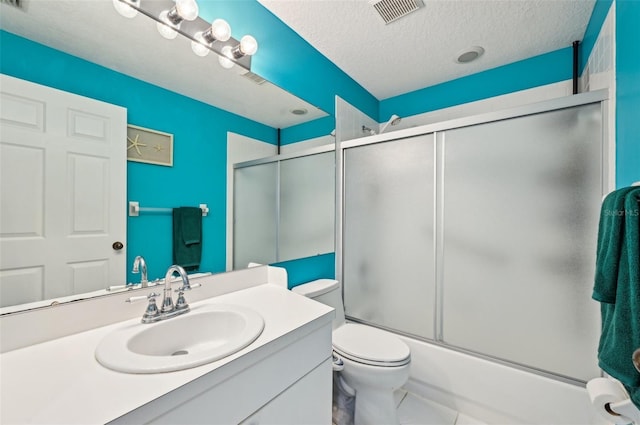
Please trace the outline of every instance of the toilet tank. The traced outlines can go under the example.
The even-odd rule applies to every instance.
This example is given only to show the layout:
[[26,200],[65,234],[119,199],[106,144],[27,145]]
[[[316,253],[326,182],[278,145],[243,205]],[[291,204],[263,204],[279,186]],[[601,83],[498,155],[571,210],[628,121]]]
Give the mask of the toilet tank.
[[293,292],[300,294],[334,308],[335,310],[335,317],[332,323],[333,330],[345,323],[344,308],[340,283],[336,280],[328,279],[319,279],[302,284],[292,288]]

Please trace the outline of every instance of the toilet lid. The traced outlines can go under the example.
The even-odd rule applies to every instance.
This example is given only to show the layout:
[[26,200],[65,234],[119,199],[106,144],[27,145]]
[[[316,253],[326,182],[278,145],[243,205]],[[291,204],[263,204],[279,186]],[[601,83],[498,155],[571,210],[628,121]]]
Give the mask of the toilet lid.
[[339,327],[333,331],[332,340],[334,350],[339,354],[349,359],[362,363],[383,366],[399,366],[408,363],[410,358],[410,350],[408,346],[396,336],[387,333],[381,330],[368,326],[350,323]]

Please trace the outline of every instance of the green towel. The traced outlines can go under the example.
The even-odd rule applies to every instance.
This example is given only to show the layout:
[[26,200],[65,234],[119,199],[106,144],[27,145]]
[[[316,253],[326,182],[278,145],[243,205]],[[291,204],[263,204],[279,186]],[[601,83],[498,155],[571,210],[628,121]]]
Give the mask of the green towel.
[[632,362],[632,353],[640,347],[640,187],[630,187],[615,191],[607,196],[603,202],[600,219],[596,265],[596,274],[593,295],[594,299],[601,302],[602,330],[598,350],[599,367],[608,374],[622,382],[630,394],[633,402],[640,408],[640,373],[635,368]]
[[187,271],[191,271],[198,270],[201,261],[202,243],[202,212],[201,208],[195,207],[182,207],[173,209],[173,260],[174,264],[180,265]]

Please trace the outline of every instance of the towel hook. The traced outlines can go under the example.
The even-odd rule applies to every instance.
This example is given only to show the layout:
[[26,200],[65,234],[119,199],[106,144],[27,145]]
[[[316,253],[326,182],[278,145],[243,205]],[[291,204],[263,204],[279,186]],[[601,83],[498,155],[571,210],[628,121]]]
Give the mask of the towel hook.
[[632,361],[637,371],[640,373],[640,348],[637,348],[632,355]]

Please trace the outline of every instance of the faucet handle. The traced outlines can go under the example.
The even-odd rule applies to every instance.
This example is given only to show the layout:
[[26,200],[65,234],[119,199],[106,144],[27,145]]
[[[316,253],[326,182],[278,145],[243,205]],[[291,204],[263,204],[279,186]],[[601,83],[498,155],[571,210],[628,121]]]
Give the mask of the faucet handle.
[[160,313],[156,303],[155,297],[160,296],[160,294],[153,292],[145,296],[141,296],[131,297],[126,300],[126,302],[134,302],[142,300],[148,299],[149,302],[141,320],[142,323],[152,323],[157,321],[161,319]]
[[158,296],[160,296],[160,294],[153,292],[147,295],[137,296],[127,298],[125,301],[131,303],[143,300],[149,299],[149,300],[153,299]]
[[197,288],[202,286],[202,284],[198,283],[194,283],[196,284],[184,285],[174,291],[177,292],[182,292]]
[[185,310],[185,308],[188,312],[189,306],[184,296],[184,291],[194,289],[199,287],[203,285],[197,283],[197,284],[189,285],[190,286],[185,285],[182,287],[175,290],[178,294],[178,298],[176,302],[176,310]]

